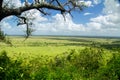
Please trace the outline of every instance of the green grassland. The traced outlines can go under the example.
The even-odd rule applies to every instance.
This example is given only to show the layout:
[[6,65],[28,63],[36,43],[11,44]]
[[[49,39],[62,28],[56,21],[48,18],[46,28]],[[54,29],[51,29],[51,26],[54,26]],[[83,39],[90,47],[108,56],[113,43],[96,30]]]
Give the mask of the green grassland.
[[18,54],[25,55],[25,57],[30,56],[37,56],[42,55],[57,56],[55,55],[60,54],[67,51],[67,50],[74,49],[82,49],[86,46],[94,46],[97,42],[98,47],[100,43],[101,44],[112,44],[114,42],[119,40],[120,39],[116,39],[112,38],[114,39],[102,38],[95,38],[79,37],[66,37],[62,36],[64,37],[58,36],[35,36],[31,37],[26,40],[25,39],[23,36],[10,36],[10,39],[12,43],[12,46],[8,46],[10,45],[4,43],[0,43],[0,48],[1,46],[0,51],[6,50],[4,51],[6,51],[10,54],[7,54],[12,57],[12,56],[16,54],[16,55]]
[[100,37],[93,37],[63,36],[33,36],[25,40],[26,39],[22,36],[9,36],[12,44],[13,45],[0,42],[0,80],[51,80],[118,80],[120,77],[120,38]]
[[[55,56],[62,53],[68,51],[66,50],[75,49],[81,49],[85,47],[81,45],[84,44],[82,43],[87,44],[84,42],[88,42],[83,40],[85,39],[79,39],[82,41],[78,41],[77,37],[76,39],[73,38],[75,37],[54,37],[50,36],[52,37],[45,36],[39,37],[40,36],[31,37],[26,40],[25,39],[24,37],[18,36],[11,36],[10,39],[12,43],[12,46],[8,45],[10,44],[1,43],[0,46],[1,46],[0,51],[3,51],[4,50],[8,52],[9,53],[8,55],[12,57],[14,56],[12,55],[24,55],[24,57],[35,56],[33,57],[38,56],[45,55],[54,56]],[[75,39],[77,41],[74,41]],[[88,43],[89,45],[89,42]]]

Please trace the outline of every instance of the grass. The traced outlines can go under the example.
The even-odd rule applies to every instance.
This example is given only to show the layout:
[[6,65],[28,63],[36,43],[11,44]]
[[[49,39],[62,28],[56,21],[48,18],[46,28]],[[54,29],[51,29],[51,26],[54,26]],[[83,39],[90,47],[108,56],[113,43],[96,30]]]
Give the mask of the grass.
[[85,48],[87,46],[93,46],[93,43],[95,43],[94,45],[105,47],[105,48],[110,49],[112,48],[108,48],[113,46],[110,45],[113,45],[114,47],[114,45],[117,40],[118,43],[119,39],[120,38],[116,39],[118,38],[94,38],[90,37],[92,38],[78,37],[72,37],[56,36],[33,36],[24,41],[25,38],[22,36],[10,36],[10,39],[13,45],[12,47],[7,44],[3,43],[0,43],[0,52],[2,51],[6,51],[8,54],[8,56],[14,59],[15,59],[21,56],[23,59],[27,59],[30,60],[37,57],[42,56],[46,56],[46,55],[48,56],[55,57],[55,56],[63,53],[68,51],[69,50],[74,49],[79,50],[79,49],[81,50]]
[[28,59],[32,57],[35,57],[43,55],[43,56],[47,55],[53,57],[57,55],[72,49],[81,49],[85,47],[68,46],[69,47],[63,46],[58,47],[52,46],[44,46],[42,47],[5,47],[1,49],[0,50],[0,51],[5,50],[8,54],[9,52],[8,56],[13,57],[18,56],[22,56],[22,58],[28,58]]
[[28,59],[32,57],[33,58],[37,56],[46,55],[54,57],[55,56],[62,53],[72,49],[82,49],[85,47],[80,45],[79,46],[74,44],[78,44],[83,42],[78,42],[70,41],[66,40],[69,38],[65,37],[34,37],[28,38],[25,42],[23,37],[16,36],[14,37],[10,37],[11,39],[11,41],[13,45],[12,47],[7,44],[4,43],[0,43],[1,46],[0,51],[0,52],[4,50],[9,54],[7,55],[13,58],[14,57],[15,59],[15,56],[22,56],[22,58],[28,58]]

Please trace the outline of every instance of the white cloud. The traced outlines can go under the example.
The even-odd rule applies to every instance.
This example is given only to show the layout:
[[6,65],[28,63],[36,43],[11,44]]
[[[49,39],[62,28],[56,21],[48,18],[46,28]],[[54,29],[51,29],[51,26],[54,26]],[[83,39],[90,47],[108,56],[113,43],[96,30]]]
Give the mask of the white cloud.
[[95,4],[99,4],[103,2],[105,0],[93,0],[94,5]]
[[1,22],[0,25],[4,27],[1,28],[5,30],[6,29],[11,29],[12,27],[9,23],[5,22]]
[[[105,0],[104,4],[105,6],[105,8],[103,10],[104,15],[100,15],[94,18],[91,18],[89,23],[87,23],[87,25],[90,29],[89,30],[91,29],[91,31],[93,30],[97,32],[95,33],[99,32],[102,32],[102,34],[114,36],[112,35],[117,36],[119,36],[120,32],[120,17],[119,19],[120,15],[120,9],[119,11],[120,7],[120,6],[116,6],[118,3],[112,0]],[[91,28],[89,27],[91,26]]]
[[93,18],[92,17],[91,22],[96,22],[102,24],[104,26],[109,26],[107,27],[116,26],[116,24],[118,24],[120,19],[117,17],[120,15],[116,14],[110,14],[106,15],[102,16],[104,15],[97,16],[99,17]]
[[97,18],[92,20],[91,18],[92,22],[93,20],[98,22],[102,24],[104,24],[102,25],[108,28],[112,28],[111,27],[119,29],[120,23],[120,17],[119,19],[120,15],[119,12],[120,14],[120,6],[117,6],[118,3],[116,1],[112,0],[105,0],[105,4],[104,2],[105,8],[103,9],[103,13],[104,11],[105,15],[98,16]]
[[3,6],[2,4],[3,7],[12,8],[17,8],[21,6],[22,6],[21,1],[19,0],[3,0]]
[[98,32],[101,28],[101,24],[96,22],[90,22],[86,24],[87,26],[89,31],[91,31],[95,30],[96,31],[97,30]]
[[89,6],[87,7],[93,6],[92,3],[92,1],[85,1],[85,5]]
[[20,34],[18,35],[24,34],[23,31],[24,29],[23,28],[18,26],[19,27],[12,27],[10,24],[10,23],[3,21],[0,23],[2,29],[5,33],[5,34],[10,35],[14,35],[18,34],[16,35]]
[[42,31],[49,32],[55,32],[58,33],[56,32],[63,33],[64,32],[65,33],[73,31],[84,31],[84,26],[81,24],[75,24],[72,20],[71,16],[68,14],[66,16],[66,21],[64,21],[64,19],[62,15],[60,14],[56,14],[56,15],[52,17],[51,21],[47,20],[47,21],[39,23],[40,22],[34,21],[37,23],[35,23],[37,31],[36,32]]
[[44,17],[42,17],[42,16],[40,12],[41,11],[39,11],[36,9],[31,9],[33,10],[26,11],[21,14],[21,16],[25,16],[27,18],[32,20],[32,21],[36,20],[37,21],[41,21],[39,22],[43,21],[46,21],[48,19]]
[[105,6],[104,10],[103,8],[103,13],[108,14],[116,13],[120,12],[120,6],[118,6],[119,4],[117,1],[113,0],[105,0],[104,4]]
[[88,12],[83,14],[85,16],[93,14]]

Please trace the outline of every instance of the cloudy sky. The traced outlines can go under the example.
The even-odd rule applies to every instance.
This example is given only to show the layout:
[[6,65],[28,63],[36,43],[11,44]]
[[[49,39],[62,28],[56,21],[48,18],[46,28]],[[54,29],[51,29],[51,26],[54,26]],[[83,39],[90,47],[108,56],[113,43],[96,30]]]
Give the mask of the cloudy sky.
[[[34,17],[35,19],[31,22],[33,22],[33,26],[32,26],[35,30],[36,31],[32,34],[35,35],[68,35],[85,36],[120,36],[120,4],[119,2],[120,0],[116,1],[118,0],[80,0],[82,1],[86,2],[85,3],[88,7],[83,10],[84,11],[78,12],[72,12],[73,17],[72,17],[68,14],[66,14],[66,19],[65,21],[63,17],[59,12],[53,11],[48,11],[52,14],[49,16],[43,16],[39,11],[35,10],[31,10],[22,14],[23,15],[27,13],[27,16],[31,16],[32,13],[32,18]],[[13,16],[11,16],[2,20],[0,23],[2,26],[2,31],[3,29],[5,33],[9,35],[23,35],[25,30],[25,25],[19,26],[17,26],[17,18]],[[24,0],[10,0],[11,1],[9,5],[10,8],[12,3],[15,7],[19,7],[24,5],[25,4],[21,2]],[[4,0],[4,4],[5,3],[9,0]],[[30,1],[32,0],[28,0]]]

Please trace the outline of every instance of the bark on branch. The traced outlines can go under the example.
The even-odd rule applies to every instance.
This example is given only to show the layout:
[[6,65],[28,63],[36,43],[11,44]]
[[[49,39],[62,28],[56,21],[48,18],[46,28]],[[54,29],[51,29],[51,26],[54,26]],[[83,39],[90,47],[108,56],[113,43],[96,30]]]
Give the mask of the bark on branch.
[[64,12],[65,10],[65,9],[58,6],[55,6],[51,4],[45,3],[41,4],[33,4],[26,6],[21,7],[14,9],[3,8],[1,11],[0,17],[0,21],[4,18],[11,15],[15,15],[16,16],[21,14],[22,12],[33,9],[46,8],[60,11]]

